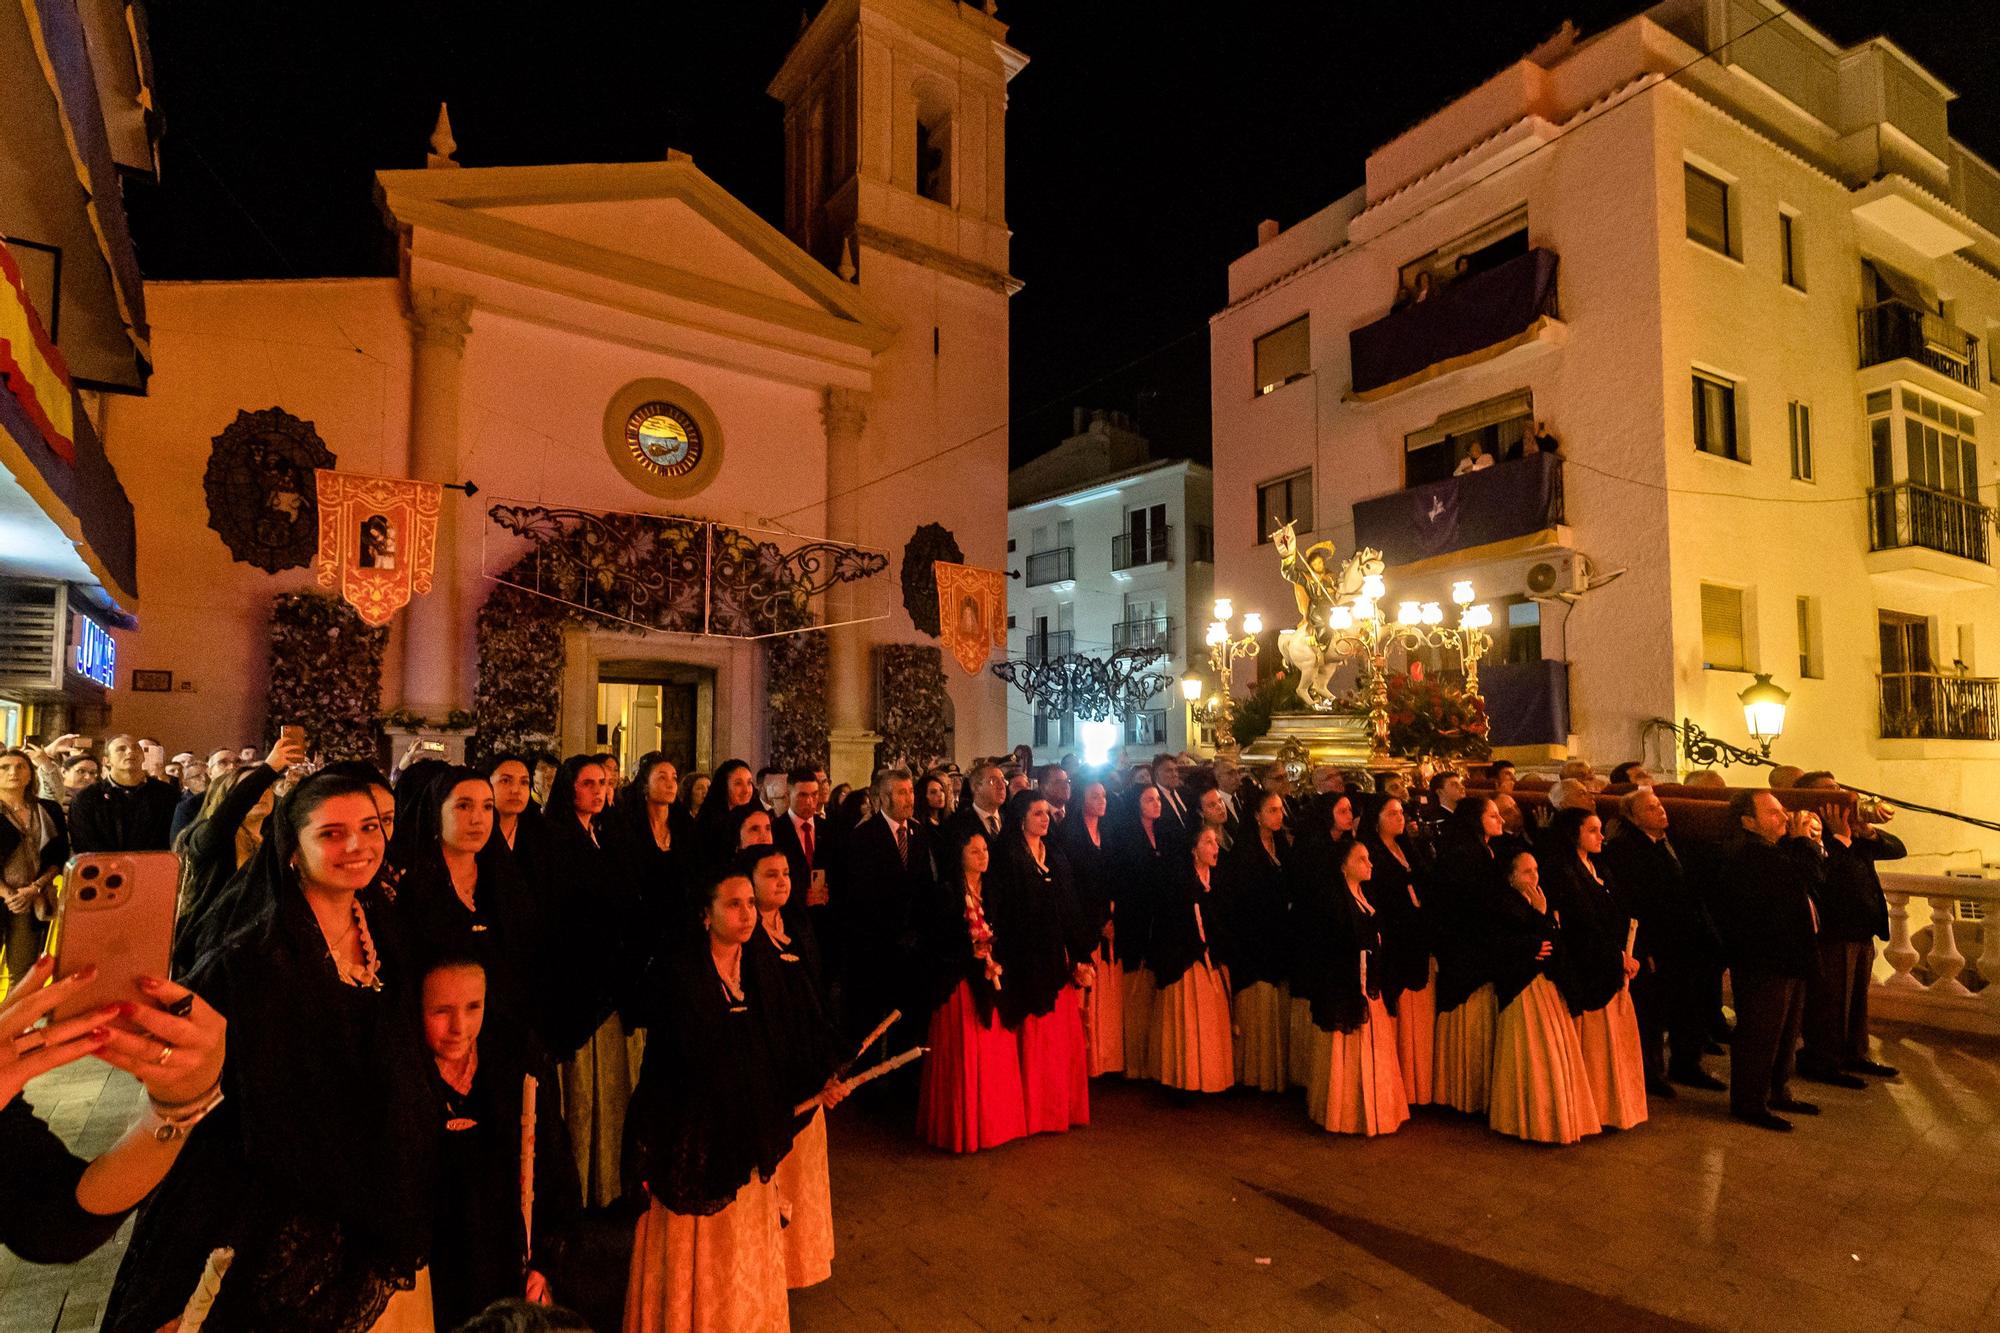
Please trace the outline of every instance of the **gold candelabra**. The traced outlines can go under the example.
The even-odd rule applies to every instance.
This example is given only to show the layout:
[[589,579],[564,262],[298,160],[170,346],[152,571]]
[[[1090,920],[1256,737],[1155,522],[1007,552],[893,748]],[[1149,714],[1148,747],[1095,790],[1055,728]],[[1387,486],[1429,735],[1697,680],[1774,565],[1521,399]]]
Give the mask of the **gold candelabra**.
[[1260,613],[1253,611],[1243,613],[1240,634],[1232,634],[1230,624],[1235,612],[1230,598],[1218,598],[1213,605],[1213,618],[1205,634],[1209,667],[1218,688],[1203,702],[1204,681],[1193,671],[1182,679],[1182,691],[1192,719],[1199,725],[1214,727],[1218,752],[1233,752],[1236,746],[1233,730],[1234,704],[1232,694],[1233,671],[1237,660],[1257,657],[1259,647],[1256,636],[1264,630]]
[[1478,697],[1478,662],[1491,645],[1492,612],[1486,604],[1476,602],[1472,582],[1460,579],[1452,585],[1451,599],[1458,608],[1457,626],[1444,625],[1445,612],[1438,602],[1403,601],[1387,614],[1388,591],[1382,574],[1362,571],[1382,566],[1380,552],[1370,549],[1358,550],[1344,566],[1339,587],[1359,586],[1358,593],[1327,611],[1328,653],[1353,659],[1363,679],[1375,746],[1375,762],[1385,766],[1394,762],[1390,754],[1387,682],[1389,649],[1399,646],[1409,652],[1424,647],[1450,648],[1459,652],[1469,694]]

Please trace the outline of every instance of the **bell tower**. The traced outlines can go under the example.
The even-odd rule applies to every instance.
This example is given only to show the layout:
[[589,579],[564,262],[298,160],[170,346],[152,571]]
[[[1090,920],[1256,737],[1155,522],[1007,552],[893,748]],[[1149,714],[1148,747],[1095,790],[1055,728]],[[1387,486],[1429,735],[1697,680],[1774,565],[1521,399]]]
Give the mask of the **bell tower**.
[[991,285],[1011,285],[1005,212],[1005,112],[1008,83],[1027,60],[1005,42],[1007,27],[993,15],[995,5],[946,0],[829,0],[801,35],[768,90],[786,106],[786,231],[797,244],[844,277],[852,278],[871,247]]

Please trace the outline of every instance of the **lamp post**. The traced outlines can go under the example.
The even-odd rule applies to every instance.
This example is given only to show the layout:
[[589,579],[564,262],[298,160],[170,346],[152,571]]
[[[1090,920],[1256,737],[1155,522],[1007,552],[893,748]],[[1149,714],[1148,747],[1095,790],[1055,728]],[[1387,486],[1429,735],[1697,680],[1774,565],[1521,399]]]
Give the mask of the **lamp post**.
[[1476,595],[1469,579],[1454,582],[1451,597],[1459,612],[1456,628],[1444,625],[1445,612],[1438,602],[1400,601],[1393,613],[1384,613],[1389,594],[1382,574],[1362,571],[1381,568],[1381,553],[1370,548],[1355,552],[1342,572],[1341,587],[1354,586],[1357,572],[1359,592],[1346,603],[1333,606],[1327,616],[1332,653],[1354,659],[1363,678],[1375,745],[1374,762],[1379,766],[1390,766],[1387,679],[1389,649],[1400,645],[1407,651],[1427,646],[1453,648],[1460,653],[1468,693],[1478,697],[1478,662],[1493,642],[1487,630],[1493,622],[1490,607],[1474,601]]
[[1243,613],[1240,623],[1241,634],[1232,634],[1229,623],[1235,614],[1230,598],[1217,598],[1213,607],[1214,618],[1209,625],[1205,639],[1210,670],[1217,682],[1217,690],[1204,705],[1200,700],[1204,683],[1198,674],[1191,672],[1181,680],[1181,688],[1194,722],[1215,728],[1217,752],[1234,752],[1236,745],[1232,724],[1235,709],[1232,694],[1233,669],[1239,659],[1255,658],[1259,650],[1256,637],[1263,629],[1260,613],[1253,611]]
[[1782,735],[1790,693],[1773,683],[1768,673],[1756,673],[1752,684],[1739,693],[1738,697],[1743,707],[1747,732],[1758,745],[1761,754],[1768,757],[1773,743]]

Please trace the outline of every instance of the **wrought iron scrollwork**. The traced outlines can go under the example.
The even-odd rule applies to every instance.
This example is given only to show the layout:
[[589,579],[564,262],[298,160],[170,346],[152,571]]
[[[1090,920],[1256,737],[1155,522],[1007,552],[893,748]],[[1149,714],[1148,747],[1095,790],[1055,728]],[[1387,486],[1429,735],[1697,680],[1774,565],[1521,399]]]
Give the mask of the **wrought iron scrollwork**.
[[1086,721],[1114,718],[1140,710],[1172,683],[1170,673],[1146,669],[1163,655],[1151,649],[1125,649],[1103,657],[1073,653],[1038,659],[1001,661],[990,667],[994,675],[1017,688],[1044,713],[1055,716],[1073,715]]

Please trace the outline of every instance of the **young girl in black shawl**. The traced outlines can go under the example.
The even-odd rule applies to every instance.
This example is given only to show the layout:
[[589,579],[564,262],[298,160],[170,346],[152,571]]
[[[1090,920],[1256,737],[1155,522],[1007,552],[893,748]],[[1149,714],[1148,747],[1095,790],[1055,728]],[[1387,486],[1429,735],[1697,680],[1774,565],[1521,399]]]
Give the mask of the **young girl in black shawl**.
[[[797,1289],[829,1279],[835,1246],[831,1213],[828,1142],[824,1110],[815,1104],[799,1121],[791,1149],[779,1164],[774,1178],[784,1225],[782,1234],[787,1288]],[[786,990],[785,1007],[787,1040],[817,1049],[819,1029],[825,1026],[820,1005],[820,959],[811,938],[791,935],[786,910],[794,895],[789,861],[782,850],[766,842],[739,850],[734,867],[751,881],[760,923],[752,947],[775,952]]]
[[1375,1136],[1394,1132],[1410,1115],[1397,1056],[1394,1023],[1383,1004],[1376,975],[1382,947],[1377,913],[1363,890],[1372,872],[1371,854],[1365,842],[1349,840],[1335,844],[1338,878],[1299,904],[1299,930],[1307,959],[1304,978],[1315,1028],[1307,1086],[1309,1117],[1330,1132]]
[[917,1115],[919,1133],[931,1146],[954,1152],[974,1152],[1027,1135],[1018,1037],[1001,1024],[996,1002],[1008,979],[996,954],[996,932],[986,912],[991,854],[988,836],[975,822],[956,826],[964,832],[943,855],[946,872],[940,875],[929,900],[916,909],[924,968],[919,1004],[929,1020]]
[[1605,1127],[1623,1130],[1636,1126],[1647,1118],[1643,1052],[1628,984],[1639,966],[1626,949],[1629,920],[1606,882],[1596,859],[1603,849],[1602,823],[1594,812],[1573,807],[1558,812],[1546,835],[1547,885],[1552,908],[1561,918],[1566,946],[1561,985],[1577,1026],[1599,1118]]
[[1433,1102],[1435,1001],[1431,917],[1427,907],[1434,876],[1422,848],[1405,840],[1406,820],[1402,802],[1387,797],[1376,806],[1365,830],[1372,870],[1365,893],[1376,910],[1382,939],[1378,981],[1384,1002],[1394,1019],[1399,1060],[1407,1096],[1412,1106]]
[[1504,832],[1497,809],[1486,798],[1467,796],[1445,823],[1429,907],[1432,941],[1437,960],[1433,1095],[1435,1102],[1475,1116],[1487,1114],[1494,1028],[1498,1010],[1494,995],[1491,958],[1486,935],[1492,905],[1500,895],[1503,870],[1496,858],[1495,842]]
[[1084,1014],[1089,1073],[1093,1076],[1124,1070],[1124,971],[1112,919],[1115,910],[1119,878],[1114,858],[1116,850],[1107,818],[1108,796],[1104,782],[1093,780],[1085,783],[1070,817],[1063,821],[1056,836],[1068,862],[1080,916],[1081,940],[1089,942],[1087,957],[1094,974],[1093,985],[1084,993]]
[[[438,1329],[453,1329],[496,1300],[517,1296],[541,1303],[550,1300],[548,1273],[557,1272],[580,1209],[580,1189],[564,1126],[554,1071],[528,1032],[489,1024],[487,971],[474,956],[443,953],[425,966],[422,987],[422,1034],[432,1057],[432,1087],[440,1102],[438,1193],[431,1268],[433,1312]],[[521,1193],[525,1076],[536,1077],[532,1246],[526,1231]]]
[[1190,1092],[1221,1092],[1234,1085],[1234,1063],[1227,973],[1214,957],[1210,941],[1216,901],[1213,888],[1220,851],[1220,830],[1206,826],[1196,835],[1192,848],[1181,853],[1182,866],[1169,882],[1155,920],[1148,955],[1156,985],[1154,1049],[1158,1057],[1158,1079],[1167,1086]]
[[1087,961],[1091,944],[1074,896],[1067,859],[1049,838],[1052,805],[1032,787],[1009,799],[996,891],[989,895],[991,918],[996,934],[995,955],[1005,969],[1008,983],[996,997],[1003,1025],[1018,1034],[1025,1111],[1029,1133],[1060,1132],[1089,1123],[1088,1074],[1080,992],[1095,980]]
[[616,809],[624,828],[629,863],[640,908],[644,935],[654,948],[669,933],[684,935],[694,930],[688,913],[690,873],[696,853],[693,823],[678,801],[680,782],[677,766],[656,750],[641,756],[633,778],[617,798]]
[[1289,1005],[1287,1041],[1288,1079],[1293,1086],[1307,1086],[1315,1034],[1308,981],[1317,965],[1310,954],[1300,922],[1307,907],[1341,883],[1339,863],[1345,852],[1345,844],[1358,836],[1359,822],[1354,796],[1343,792],[1317,794],[1307,803],[1287,867],[1286,884],[1289,918],[1286,959]]
[[1284,798],[1276,792],[1262,794],[1252,807],[1250,824],[1222,862],[1216,913],[1219,957],[1228,970],[1231,985],[1236,1083],[1278,1093],[1287,1087],[1289,1004],[1285,992],[1290,950],[1286,866],[1292,847],[1284,829]]
[[431,1328],[427,1257],[430,1251],[437,1112],[418,1023],[418,977],[396,915],[377,887],[386,845],[374,796],[366,783],[320,772],[305,779],[283,802],[242,882],[239,923],[193,967],[189,981],[229,1019],[229,1052],[222,1080],[227,1100],[195,1129],[172,1172],[141,1213],[114,1285],[103,1327],[121,1333],[152,1333],[179,1316],[215,1248],[232,1247],[236,1255],[208,1316],[208,1329],[332,1333]]
[[1536,856],[1523,849],[1509,852],[1508,892],[1493,907],[1489,937],[1498,1015],[1495,1032],[1488,1124],[1494,1131],[1531,1141],[1567,1144],[1599,1131],[1600,1125],[1575,1024],[1555,981],[1562,966],[1562,933],[1541,887]]
[[815,1097],[829,1108],[846,1094],[831,1077],[837,1060],[832,1029],[798,1010],[777,950],[752,944],[760,921],[752,884],[741,873],[727,872],[703,895],[703,942],[655,975],[659,1039],[653,1046],[632,1108],[629,1169],[651,1200],[635,1231],[624,1324],[627,1333],[788,1327],[780,1204],[773,1176],[794,1142],[796,1103]]
[[1128,794],[1132,818],[1118,830],[1114,845],[1114,863],[1119,887],[1111,920],[1126,983],[1123,999],[1124,1044],[1123,1073],[1127,1079],[1150,1079],[1158,1076],[1157,1026],[1155,1020],[1157,987],[1150,961],[1154,918],[1173,873],[1177,849],[1172,821],[1163,819],[1162,799],[1156,785],[1143,781]]

